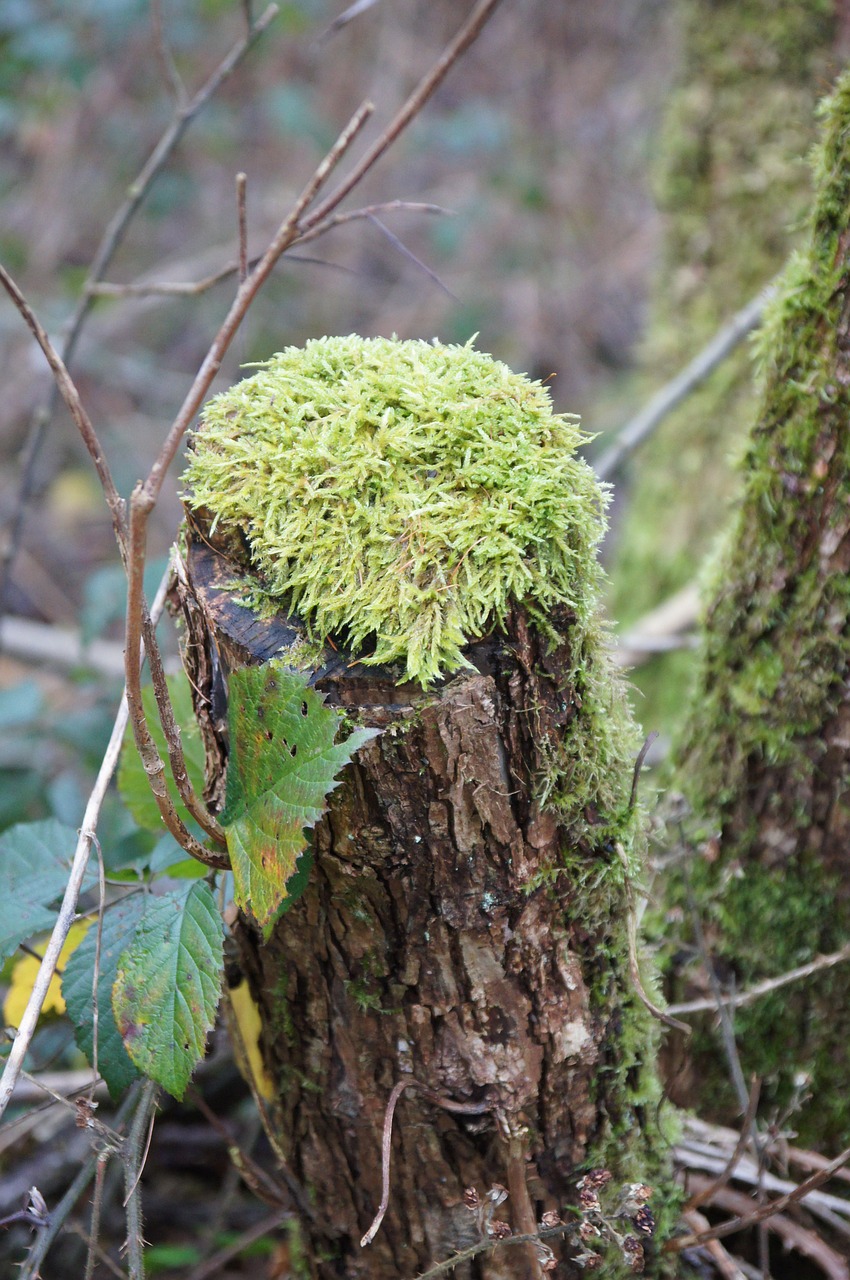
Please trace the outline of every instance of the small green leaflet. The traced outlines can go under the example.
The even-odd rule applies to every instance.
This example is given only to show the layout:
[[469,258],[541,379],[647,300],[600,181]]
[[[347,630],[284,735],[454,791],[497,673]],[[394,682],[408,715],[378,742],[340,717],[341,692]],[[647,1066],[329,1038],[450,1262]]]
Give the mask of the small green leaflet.
[[352,758],[355,752],[379,732],[372,729],[355,729],[345,741],[334,744],[341,718],[307,682],[306,676],[274,662],[232,673],[229,691],[229,728],[231,748],[226,787],[226,804],[220,820],[225,829],[233,871],[237,906],[251,913],[267,934],[287,894],[287,883],[306,844],[304,831],[314,826],[324,811],[326,798],[337,784],[336,775]]
[[223,925],[208,883],[194,880],[160,897],[150,897],[132,940],[118,961],[112,999],[115,1021],[127,1052],[137,1067],[178,1099],[182,1098],[193,1071],[204,1054],[206,1037],[212,1026],[219,1000],[223,957]]
[[[139,826],[158,833],[163,831],[163,822],[146,774],[134,742],[132,730],[128,725],[123,744],[118,776],[118,787],[126,806]],[[180,730],[182,747],[188,775],[195,791],[200,795],[204,785],[204,748],[193,709],[190,684],[185,674],[181,672],[167,678],[176,723]],[[195,829],[194,823],[180,799],[168,765],[167,745],[160,724],[153,688],[147,685],[143,690],[143,703],[149,728],[161,758],[166,764],[166,778],[170,794],[184,823]]]
[[[120,955],[125,950],[144,914],[146,905],[154,900],[146,893],[136,892],[108,907],[103,916],[98,984],[98,1069],[105,1081],[113,1098],[117,1098],[140,1074],[126,1051],[114,1019],[111,1000]],[[66,962],[62,979],[62,991],[68,1014],[73,1024],[76,1043],[91,1063],[93,1055],[93,975],[97,938],[97,922],[94,920],[82,942]]]
[[[36,933],[52,929],[56,920],[56,912],[49,907],[64,893],[77,841],[77,832],[54,818],[41,821],[19,824],[10,828],[0,836],[0,963],[13,953],[19,944]],[[89,873],[85,885],[90,885],[93,878]]]

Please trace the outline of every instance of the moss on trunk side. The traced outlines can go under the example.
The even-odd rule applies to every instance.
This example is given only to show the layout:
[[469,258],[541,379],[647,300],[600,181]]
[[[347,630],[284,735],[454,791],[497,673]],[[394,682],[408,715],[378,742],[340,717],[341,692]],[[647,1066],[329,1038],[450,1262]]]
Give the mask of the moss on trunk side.
[[[707,908],[716,957],[736,974],[739,987],[776,975],[840,946],[850,938],[850,399],[850,77],[845,73],[824,109],[825,137],[815,156],[816,199],[807,247],[791,262],[758,341],[763,383],[760,410],[743,459],[744,491],[741,508],[713,568],[699,676],[679,756],[681,781],[699,822],[719,826],[719,840],[712,840],[693,867],[694,893]],[[803,1076],[809,1077],[813,1101],[793,1122],[804,1139],[842,1146],[850,1135],[850,1101],[846,1091],[850,1037],[846,970],[839,969],[778,992],[735,1014],[744,1069],[767,1077],[767,1099],[784,1105]]]

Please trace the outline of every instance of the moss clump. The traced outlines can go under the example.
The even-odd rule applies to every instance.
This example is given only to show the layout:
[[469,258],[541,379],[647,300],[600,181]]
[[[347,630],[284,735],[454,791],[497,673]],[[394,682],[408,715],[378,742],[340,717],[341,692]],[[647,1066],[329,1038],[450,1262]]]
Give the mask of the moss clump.
[[547,390],[471,347],[352,337],[320,339],[276,355],[251,376],[207,404],[185,477],[189,508],[205,507],[214,514],[214,528],[240,530],[247,538],[261,585],[255,604],[299,613],[316,639],[342,633],[349,647],[369,664],[403,662],[407,677],[425,685],[466,665],[462,647],[504,621],[511,601],[523,601],[542,617],[556,602],[573,612],[578,634],[591,623],[599,596],[595,548],[603,531],[604,496],[587,465],[575,455],[583,439],[575,418],[554,413]]

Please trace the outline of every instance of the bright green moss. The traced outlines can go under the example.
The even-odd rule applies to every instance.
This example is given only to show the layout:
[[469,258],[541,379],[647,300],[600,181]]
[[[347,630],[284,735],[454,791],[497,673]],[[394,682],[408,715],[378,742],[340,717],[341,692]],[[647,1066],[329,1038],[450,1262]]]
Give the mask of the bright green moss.
[[349,647],[367,663],[403,662],[407,677],[427,684],[466,665],[462,647],[504,621],[511,601],[526,601],[543,613],[558,602],[572,610],[580,633],[595,612],[598,580],[594,550],[603,530],[603,495],[587,466],[575,454],[583,439],[575,418],[554,414],[547,390],[472,348],[408,341],[329,337],[284,351],[206,407],[185,477],[189,506],[211,509],[216,524],[241,530],[247,536],[265,604],[299,613],[317,639],[344,633]]

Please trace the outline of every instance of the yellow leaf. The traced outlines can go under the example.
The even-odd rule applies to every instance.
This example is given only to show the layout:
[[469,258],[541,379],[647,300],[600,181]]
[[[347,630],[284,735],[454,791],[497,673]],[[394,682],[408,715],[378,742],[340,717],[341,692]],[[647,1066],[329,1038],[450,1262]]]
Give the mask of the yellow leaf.
[[228,995],[241,1042],[237,1047],[236,1060],[240,1070],[248,1083],[252,1083],[257,1095],[265,1100],[274,1097],[274,1083],[265,1067],[260,1048],[261,1020],[258,1008],[251,995],[248,983],[244,978],[237,986],[229,990]]
[[[3,1006],[4,1023],[8,1026],[18,1027],[30,997],[41,960],[29,955],[24,955],[14,964],[9,988]],[[60,972],[72,953],[82,941],[90,925],[91,921],[79,921],[72,926],[60,954],[57,967]],[[53,1012],[60,1014],[65,1013],[65,1003],[62,996],[60,976],[53,974],[42,1009],[42,1014]],[[39,957],[43,956],[47,943],[46,938],[32,947]]]

